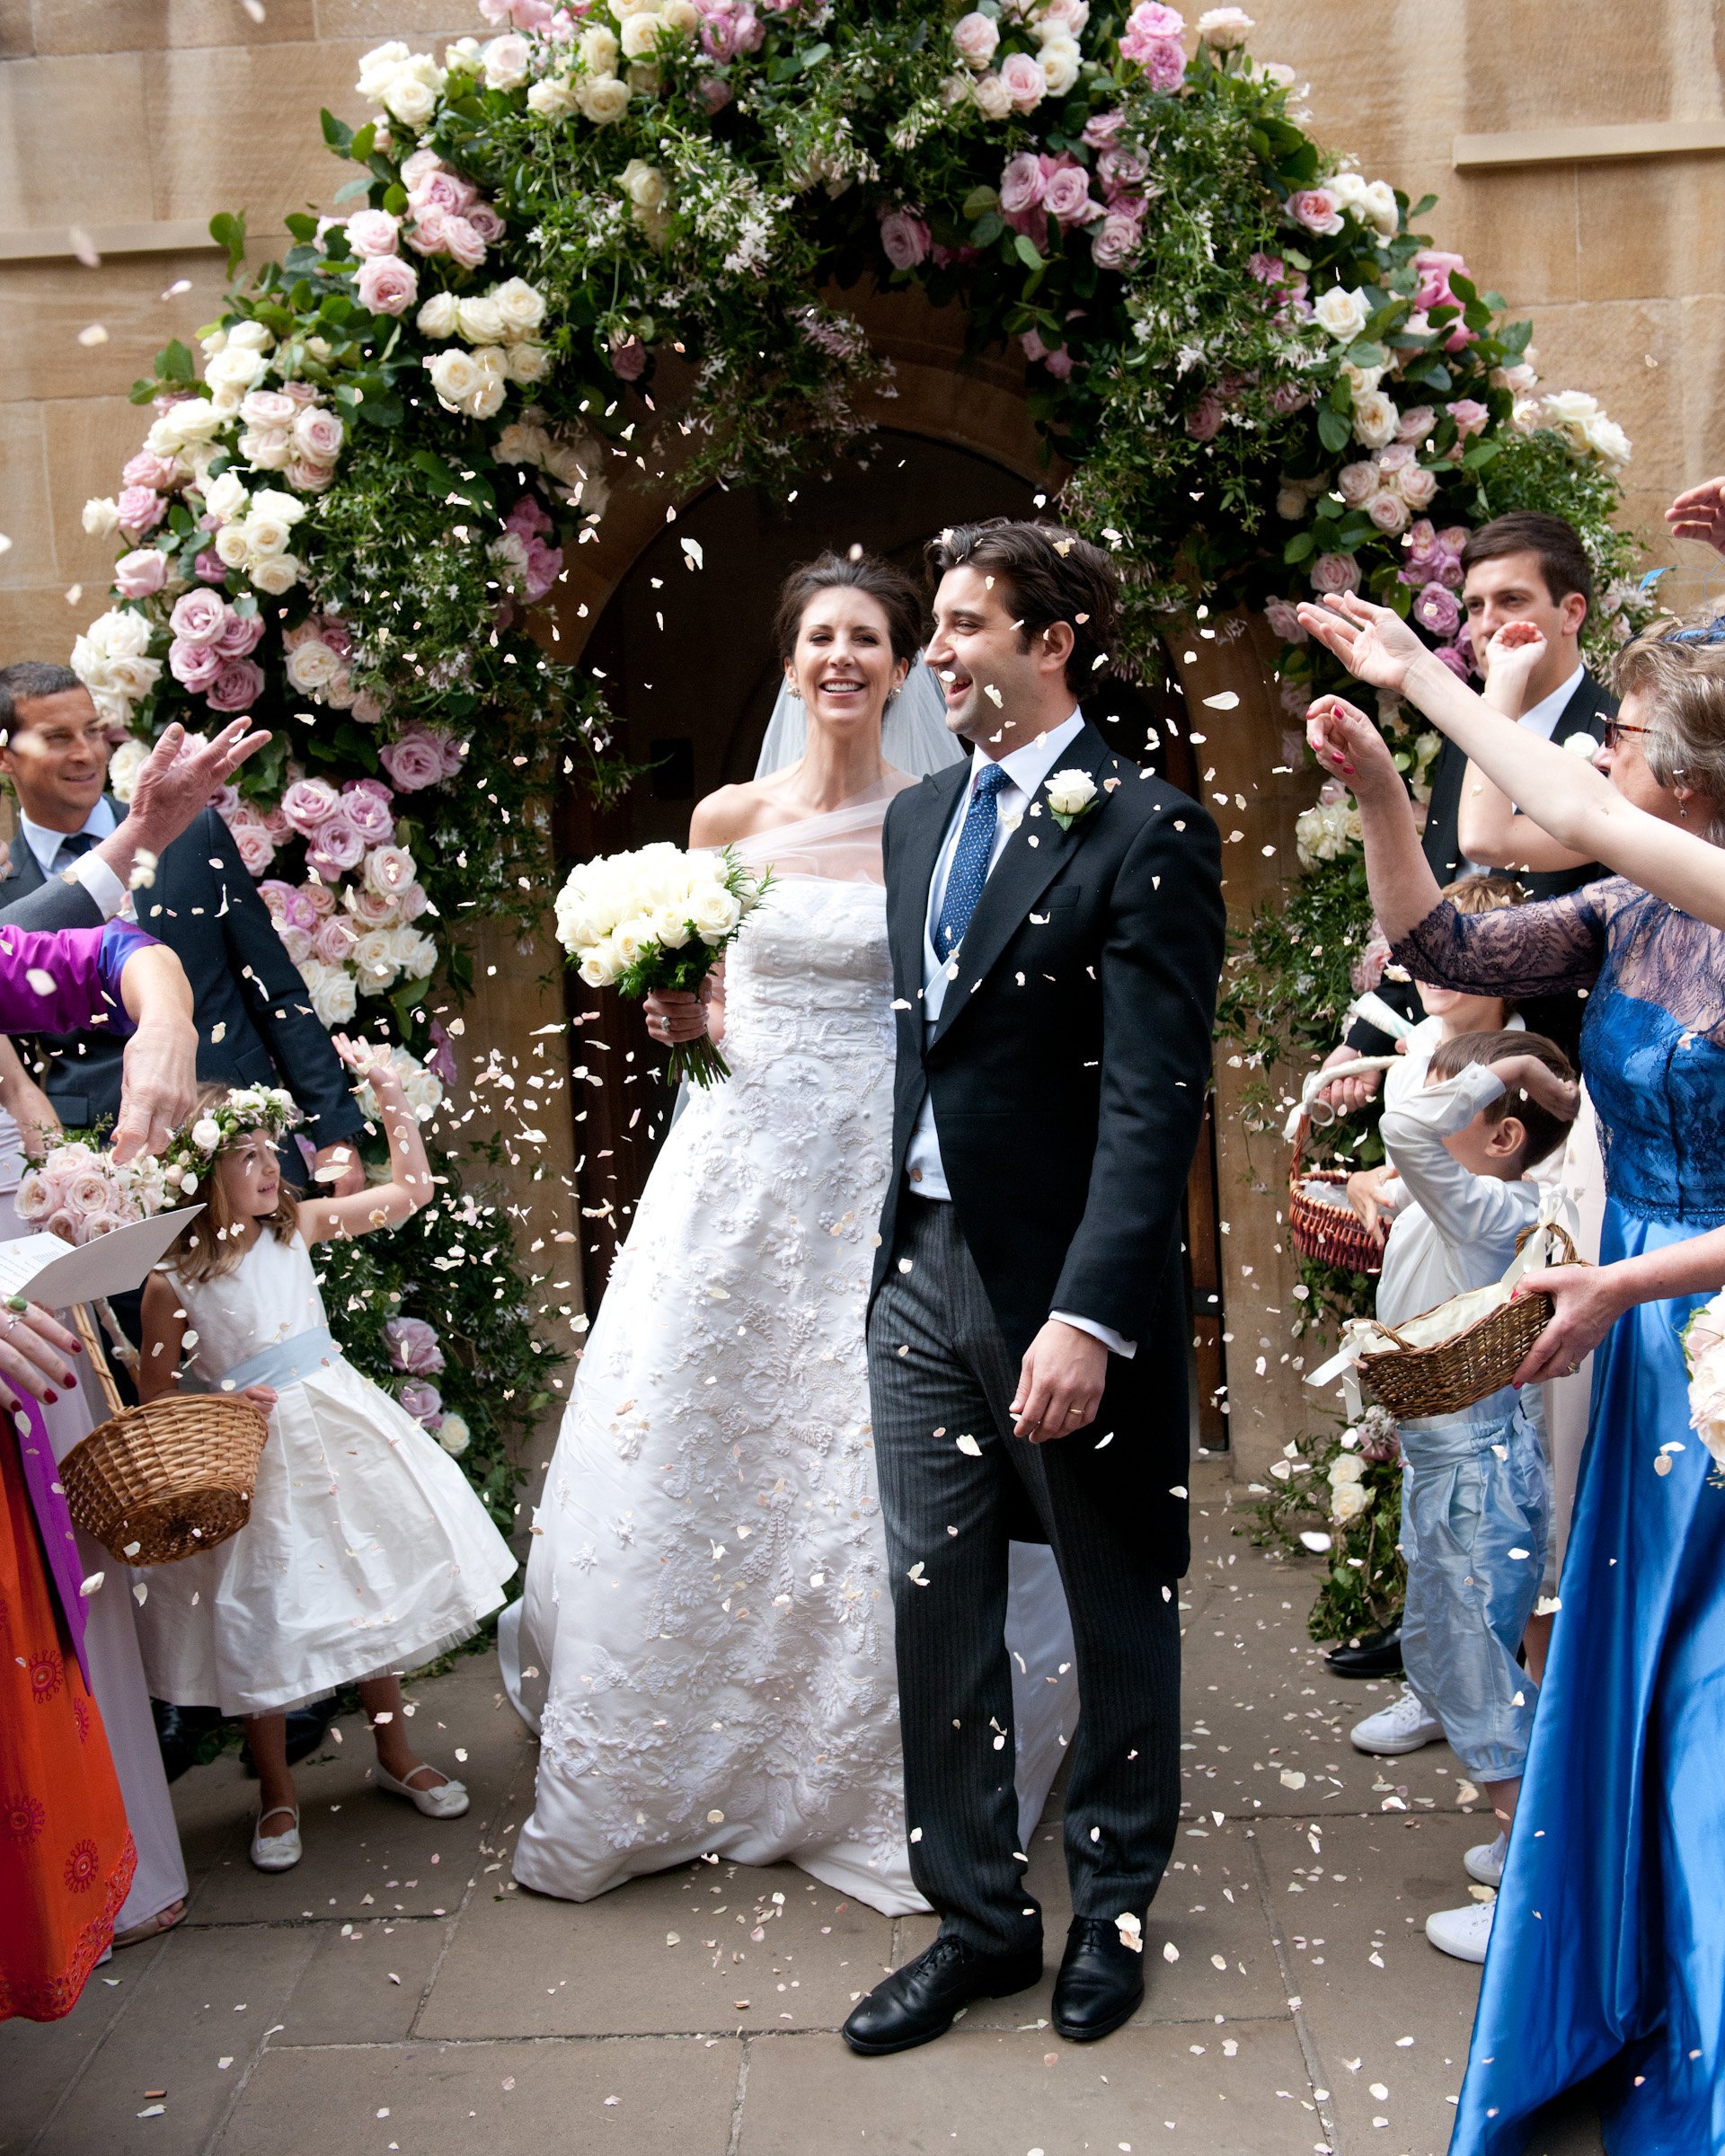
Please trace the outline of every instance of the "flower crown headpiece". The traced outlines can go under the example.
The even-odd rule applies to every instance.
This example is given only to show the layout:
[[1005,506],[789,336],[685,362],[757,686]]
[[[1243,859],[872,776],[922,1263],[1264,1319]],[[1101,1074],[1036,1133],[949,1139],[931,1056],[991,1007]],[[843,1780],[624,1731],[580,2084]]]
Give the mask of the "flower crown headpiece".
[[301,1112],[292,1095],[280,1088],[253,1087],[233,1090],[224,1102],[202,1111],[194,1120],[176,1133],[160,1157],[166,1188],[164,1203],[169,1209],[192,1202],[217,1158],[240,1137],[259,1128],[278,1138],[301,1120]]

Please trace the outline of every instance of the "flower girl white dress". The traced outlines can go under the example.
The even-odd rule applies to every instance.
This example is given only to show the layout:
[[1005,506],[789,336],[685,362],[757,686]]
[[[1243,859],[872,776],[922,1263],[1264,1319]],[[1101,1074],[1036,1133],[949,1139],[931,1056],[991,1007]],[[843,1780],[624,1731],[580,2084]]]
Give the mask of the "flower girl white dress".
[[199,1283],[171,1277],[196,1337],[191,1371],[199,1390],[266,1383],[278,1392],[246,1527],[211,1551],[132,1575],[146,1590],[137,1621],[152,1695],[239,1716],[280,1711],[355,1680],[417,1667],[468,1636],[500,1604],[518,1562],[457,1464],[394,1400],[351,1366],[331,1337],[310,1255],[298,1233],[285,1244],[266,1229],[234,1270]]
[[[514,1670],[511,1611],[500,1629],[507,1680],[543,1736],[535,1801],[514,1856],[515,1877],[538,1891],[584,1901],[627,1878],[714,1851],[753,1865],[790,1859],[817,1878],[892,1914],[924,1908],[909,1876],[889,1590],[869,1418],[863,1315],[889,1158],[894,1047],[880,849],[885,790],[738,850],[771,859],[776,880],[728,959],[723,1049],[731,1080],[692,1097],[667,1138],[616,1264],[565,1415],[535,1525]],[[1039,1815],[1077,1711],[1070,1629],[1050,1551],[1015,1545],[1008,1641],[1014,1653],[1020,1816],[1028,1833]]]

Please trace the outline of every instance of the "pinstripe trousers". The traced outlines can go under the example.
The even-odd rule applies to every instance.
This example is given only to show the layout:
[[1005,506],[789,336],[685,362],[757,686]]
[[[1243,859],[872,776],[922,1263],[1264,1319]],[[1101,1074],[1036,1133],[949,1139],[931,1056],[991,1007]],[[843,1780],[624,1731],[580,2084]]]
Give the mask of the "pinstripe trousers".
[[1019,1374],[950,1204],[906,1197],[892,1262],[871,1313],[868,1347],[874,1436],[894,1602],[912,1874],[948,1931],[988,1952],[1022,1952],[1040,1940],[1041,1912],[1022,1882],[1026,1852],[1018,1851],[1010,1670],[1003,1633],[1007,1598],[1009,1522],[1027,1495],[1055,1552],[1073,1621],[1081,1707],[1066,1798],[1065,1844],[1075,1914],[1106,1919],[1145,1914],[1172,1848],[1179,1807],[1179,1628],[1172,1580],[1153,1568],[1139,1525],[1104,1503],[1085,1467],[1093,1432],[1035,1446],[1013,1436],[1009,1408]]

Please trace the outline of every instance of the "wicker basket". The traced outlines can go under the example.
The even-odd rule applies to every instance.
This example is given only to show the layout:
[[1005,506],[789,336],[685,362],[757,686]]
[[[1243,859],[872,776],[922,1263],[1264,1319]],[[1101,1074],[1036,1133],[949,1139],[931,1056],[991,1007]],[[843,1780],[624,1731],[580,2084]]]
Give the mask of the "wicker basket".
[[[1455,1414],[1506,1386],[1553,1314],[1552,1297],[1535,1293],[1517,1295],[1455,1335],[1430,1347],[1412,1346],[1393,1328],[1379,1321],[1378,1330],[1398,1344],[1394,1348],[1359,1356],[1358,1374],[1398,1420]],[[1547,1230],[1564,1253],[1555,1262],[1568,1266],[1579,1262],[1573,1241],[1560,1225]],[[1517,1253],[1535,1231],[1529,1228],[1517,1239]]]
[[1373,1236],[1350,1204],[1336,1205],[1308,1196],[1306,1186],[1316,1182],[1344,1191],[1348,1178],[1346,1171],[1307,1168],[1303,1158],[1310,1128],[1309,1118],[1302,1116],[1293,1143],[1288,1181],[1287,1220],[1294,1246],[1304,1257],[1322,1266],[1374,1277],[1381,1269],[1384,1244]]
[[137,1567],[170,1563],[218,1545],[246,1524],[260,1454],[268,1432],[267,1417],[250,1402],[236,1397],[202,1394],[168,1397],[114,1413],[75,1447],[60,1464],[59,1476],[74,1521],[119,1560]]

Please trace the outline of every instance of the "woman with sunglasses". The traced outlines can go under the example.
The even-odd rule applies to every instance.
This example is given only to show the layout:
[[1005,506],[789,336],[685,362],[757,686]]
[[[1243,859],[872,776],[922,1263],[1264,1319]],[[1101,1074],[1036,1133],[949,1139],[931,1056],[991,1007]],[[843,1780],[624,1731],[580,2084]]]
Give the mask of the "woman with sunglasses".
[[[1551,1653],[1495,1916],[1451,2156],[1520,2156],[1534,2114],[1560,2092],[1593,2079],[1614,2156],[1725,2147],[1725,1481],[1692,1427],[1680,1331],[1696,1303],[1725,1278],[1725,644],[1710,622],[1669,624],[1620,654],[1615,676],[1623,707],[1598,772],[1490,712],[1388,611],[1348,599],[1336,612],[1303,608],[1305,623],[1361,677],[1409,695],[1560,840],[1624,870],[1559,898],[1466,917],[1443,898],[1420,849],[1406,790],[1375,724],[1340,698],[1321,698],[1307,715],[1318,761],[1356,791],[1372,898],[1396,961],[1416,976],[1475,994],[1588,992],[1581,1060],[1605,1141],[1607,1193],[1602,1265],[1530,1276],[1559,1305],[1517,1382],[1567,1372],[1597,1342],[1592,1413]],[[1712,884],[1712,909],[1680,907]]]

